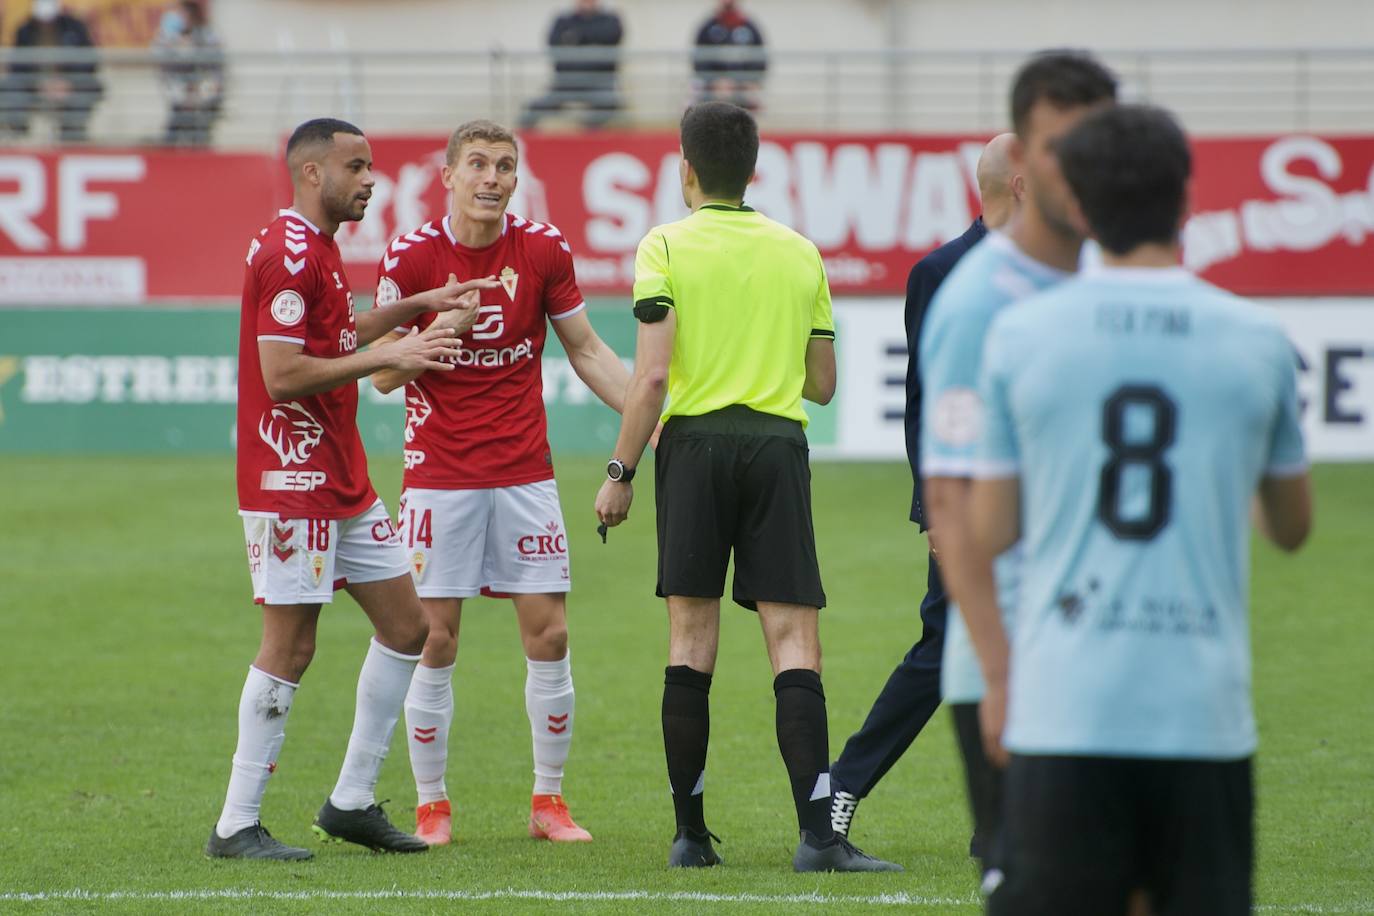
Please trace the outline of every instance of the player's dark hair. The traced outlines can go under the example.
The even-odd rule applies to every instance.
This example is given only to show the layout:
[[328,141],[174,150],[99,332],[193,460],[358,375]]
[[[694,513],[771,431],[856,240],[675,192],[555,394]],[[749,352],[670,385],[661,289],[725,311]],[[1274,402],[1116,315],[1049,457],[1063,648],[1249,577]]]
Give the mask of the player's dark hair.
[[688,108],[681,119],[680,134],[684,158],[693,167],[704,194],[734,199],[742,199],[756,166],[759,144],[758,128],[753,116],[743,108],[726,102],[711,101],[696,104]]
[[1092,105],[1115,100],[1117,89],[1116,77],[1087,51],[1055,50],[1038,53],[1023,65],[1014,78],[1011,96],[1011,117],[1014,131],[1023,138],[1031,110],[1037,102],[1045,101],[1060,109]]
[[1058,143],[1058,157],[1061,169],[1095,236],[1106,250],[1121,256],[1146,243],[1172,243],[1177,239],[1186,198],[1186,186],[1191,173],[1191,157],[1187,138],[1175,119],[1162,108],[1132,105],[1107,108],[1088,115]]
[[334,134],[341,133],[364,136],[363,131],[355,125],[339,119],[329,118],[318,118],[309,120],[299,125],[293,132],[286,145],[286,157],[289,162],[294,151],[303,146],[320,143],[332,144]]

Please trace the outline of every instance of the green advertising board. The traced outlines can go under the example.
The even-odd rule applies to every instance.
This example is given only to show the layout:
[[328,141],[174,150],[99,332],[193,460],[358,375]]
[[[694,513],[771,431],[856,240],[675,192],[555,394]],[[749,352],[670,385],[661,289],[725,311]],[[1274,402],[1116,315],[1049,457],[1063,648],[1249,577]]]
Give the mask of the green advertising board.
[[[232,451],[237,380],[238,309],[120,309],[0,309],[0,452],[43,453],[100,452],[219,452]],[[542,363],[550,442],[555,451],[568,454],[609,454],[618,429],[618,418],[585,387],[572,370],[555,334],[549,333]],[[359,426],[370,451],[400,453],[404,414],[400,391],[384,397],[364,382],[360,388]],[[628,308],[605,306],[591,309],[590,317],[600,336],[629,364],[634,352],[636,323]],[[812,445],[833,445],[836,434],[834,411],[809,405]]]

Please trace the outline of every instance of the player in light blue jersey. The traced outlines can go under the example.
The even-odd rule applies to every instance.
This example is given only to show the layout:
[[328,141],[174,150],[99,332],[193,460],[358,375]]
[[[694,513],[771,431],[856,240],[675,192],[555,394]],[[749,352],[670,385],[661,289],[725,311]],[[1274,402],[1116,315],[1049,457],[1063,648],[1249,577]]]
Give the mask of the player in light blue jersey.
[[[958,607],[971,603],[994,608],[998,602],[991,588],[981,589],[980,565],[969,539],[967,499],[980,426],[977,382],[986,329],[996,314],[1016,301],[1064,280],[1077,266],[1083,235],[1069,218],[1070,195],[1055,162],[1054,144],[1092,109],[1115,101],[1115,79],[1101,64],[1083,53],[1055,52],[1035,56],[1019,71],[1012,86],[1011,115],[1016,136],[1010,152],[1014,171],[1024,176],[1027,198],[1005,234],[992,233],[961,259],[934,297],[920,337],[919,354],[922,388],[920,447],[924,500],[934,550],[949,590]],[[984,758],[978,723],[978,705],[985,691],[961,613],[949,613],[942,663],[942,696],[952,711],[965,771],[974,824],[973,854],[982,861],[988,886],[996,882],[995,847],[1000,808],[1000,775]],[[1005,609],[1014,607],[1015,561],[1009,557],[999,560],[998,577]]]
[[973,508],[975,538],[988,557],[1019,539],[1023,558],[1012,646],[1004,745],[1013,753],[1005,779],[1004,882],[991,899],[992,914],[1125,914],[1133,891],[1143,889],[1151,913],[1217,916],[1249,913],[1253,847],[1251,757],[1255,749],[1247,604],[1250,507],[1256,493],[1263,526],[1285,550],[1299,547],[1310,527],[1310,497],[1295,389],[1296,355],[1276,320],[1257,307],[1199,280],[1178,265],[1190,159],[1186,137],[1162,109],[1125,106],[1092,114],[1059,144],[1061,167],[1104,254],[1104,264],[996,315],[987,336],[980,379],[985,428],[977,446]]

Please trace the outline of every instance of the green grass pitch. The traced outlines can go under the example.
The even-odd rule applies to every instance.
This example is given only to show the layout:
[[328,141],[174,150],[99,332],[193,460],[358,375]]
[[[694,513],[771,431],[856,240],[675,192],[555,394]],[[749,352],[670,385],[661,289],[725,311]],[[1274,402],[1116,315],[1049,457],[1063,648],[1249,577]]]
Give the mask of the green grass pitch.
[[[590,506],[603,471],[595,459],[565,457],[558,467],[574,562],[570,614],[579,719],[565,789],[575,815],[597,838],[590,846],[554,847],[525,836],[531,769],[520,646],[508,602],[474,601],[465,615],[456,680],[457,709],[449,775],[459,839],[456,845],[415,857],[383,857],[352,847],[323,847],[312,863],[207,862],[201,850],[219,808],[230,763],[238,692],[258,639],[228,458],[7,458],[0,467],[0,911],[9,912],[701,912],[820,912],[904,908],[923,913],[976,913],[963,789],[947,715],[943,711],[859,811],[853,837],[864,849],[904,863],[905,875],[800,877],[789,870],[796,837],[786,777],[775,747],[770,674],[754,616],[728,605],[715,684],[707,820],[724,839],[725,867],[702,873],[671,873],[663,867],[673,827],[657,717],[667,628],[655,597],[652,483],[642,483],[629,523],[600,544]],[[1315,537],[1296,558],[1255,547],[1252,598],[1260,726],[1257,904],[1262,912],[1349,913],[1374,909],[1374,465],[1319,467]],[[924,581],[925,544],[905,518],[910,478],[902,465],[819,465],[815,469],[816,524],[830,607],[822,616],[832,753],[859,723],[891,668],[918,634],[916,607]],[[354,684],[369,633],[363,614],[343,596],[323,614],[317,657],[296,700],[280,765],[267,794],[263,820],[282,840],[309,844],[311,818],[333,784],[351,722]],[[403,747],[396,743],[378,789],[399,824],[413,827],[414,792]],[[379,491],[394,509],[400,471],[381,456],[373,469]]]

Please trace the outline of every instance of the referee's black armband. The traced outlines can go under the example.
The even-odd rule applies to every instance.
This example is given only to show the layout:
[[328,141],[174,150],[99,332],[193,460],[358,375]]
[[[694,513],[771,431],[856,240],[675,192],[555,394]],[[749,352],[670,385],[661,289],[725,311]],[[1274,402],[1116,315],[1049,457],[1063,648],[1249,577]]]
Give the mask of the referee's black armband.
[[810,337],[815,338],[829,339],[833,340],[835,337],[835,332],[831,329],[827,329],[813,328],[810,333]]
[[669,309],[673,306],[673,300],[666,296],[657,296],[638,300],[634,304],[633,313],[638,320],[645,323],[658,323],[667,317]]

